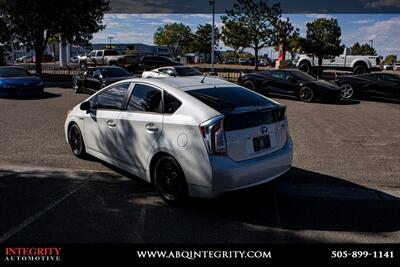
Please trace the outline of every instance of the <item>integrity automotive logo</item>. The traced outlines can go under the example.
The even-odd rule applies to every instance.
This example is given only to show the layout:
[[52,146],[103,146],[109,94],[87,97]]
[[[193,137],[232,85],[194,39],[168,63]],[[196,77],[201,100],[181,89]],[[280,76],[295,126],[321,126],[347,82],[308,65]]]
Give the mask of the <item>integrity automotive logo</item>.
[[62,249],[61,247],[6,247],[4,252],[2,256],[4,262],[44,262],[61,261],[61,257]]

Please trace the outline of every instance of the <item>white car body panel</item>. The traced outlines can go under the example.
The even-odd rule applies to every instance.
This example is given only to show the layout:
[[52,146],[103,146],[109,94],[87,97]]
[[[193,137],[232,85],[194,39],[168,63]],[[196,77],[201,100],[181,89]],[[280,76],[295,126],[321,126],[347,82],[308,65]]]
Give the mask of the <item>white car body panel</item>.
[[[239,135],[257,135],[256,129],[245,129],[237,131],[226,132],[228,152],[227,156],[214,156],[209,154],[199,129],[200,124],[210,119],[221,115],[221,113],[188,94],[185,90],[190,90],[215,87],[216,90],[221,90],[225,87],[238,87],[233,84],[217,78],[207,78],[201,83],[202,77],[189,77],[191,78],[139,79],[130,79],[116,83],[138,83],[150,85],[163,90],[181,101],[182,105],[172,114],[166,114],[119,110],[97,110],[97,119],[93,118],[93,114],[80,110],[80,104],[73,108],[65,123],[65,135],[68,143],[68,130],[71,123],[76,123],[81,130],[87,153],[147,181],[151,182],[151,163],[154,156],[159,153],[167,153],[177,160],[186,178],[190,195],[198,197],[214,197],[226,191],[233,190],[266,182],[276,178],[290,169],[292,161],[293,145],[288,132],[287,120],[268,125],[271,136],[271,150],[254,153],[248,152],[251,146],[248,140],[233,140]],[[146,126],[150,121],[154,127],[159,128],[157,132],[147,131]],[[106,123],[111,120],[116,120],[116,126],[110,128]],[[97,93],[103,92],[111,86],[108,86]],[[94,95],[85,100],[90,100]]]

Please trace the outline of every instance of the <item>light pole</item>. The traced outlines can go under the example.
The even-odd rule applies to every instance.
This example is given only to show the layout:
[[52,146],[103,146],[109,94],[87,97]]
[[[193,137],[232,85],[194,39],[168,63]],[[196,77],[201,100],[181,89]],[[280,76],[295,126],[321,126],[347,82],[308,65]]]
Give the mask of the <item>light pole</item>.
[[109,42],[109,49],[112,49],[112,45],[111,40],[114,38],[110,36],[109,38],[108,36]]
[[215,41],[215,0],[210,0],[210,5],[212,5],[212,32],[211,49],[211,73],[214,73],[214,59]]

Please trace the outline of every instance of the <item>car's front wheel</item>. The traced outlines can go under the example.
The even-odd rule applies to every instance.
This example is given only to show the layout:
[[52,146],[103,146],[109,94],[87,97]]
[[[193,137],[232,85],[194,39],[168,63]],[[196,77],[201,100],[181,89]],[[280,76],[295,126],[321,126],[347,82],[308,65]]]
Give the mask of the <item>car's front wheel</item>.
[[314,98],[315,98],[313,89],[307,86],[303,86],[299,91],[298,96],[301,101],[306,102],[310,102],[314,100]]
[[345,99],[349,99],[353,97],[354,91],[352,86],[348,83],[343,83],[345,84],[340,85],[340,93],[341,97]]
[[73,92],[76,93],[80,93],[81,91],[79,87],[78,82],[75,78],[73,81]]
[[82,134],[78,125],[74,124],[70,126],[68,133],[69,143],[72,151],[74,155],[80,158],[83,158],[87,156],[86,152]]
[[156,189],[163,199],[168,203],[177,205],[183,203],[188,196],[188,192],[186,180],[184,175],[177,161],[173,157],[169,156],[164,156],[159,159],[155,165],[154,170],[154,181]]

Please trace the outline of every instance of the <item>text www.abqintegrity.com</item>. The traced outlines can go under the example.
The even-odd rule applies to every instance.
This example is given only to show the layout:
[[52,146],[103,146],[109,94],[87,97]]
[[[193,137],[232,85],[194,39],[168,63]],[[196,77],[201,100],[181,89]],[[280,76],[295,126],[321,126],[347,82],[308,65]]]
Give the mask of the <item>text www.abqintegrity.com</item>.
[[272,259],[271,251],[242,251],[238,250],[230,251],[223,250],[219,251],[195,250],[189,251],[191,250],[173,250],[169,251],[159,250],[146,250],[142,251],[137,251],[138,258],[143,259],[187,259],[191,260],[202,259]]

